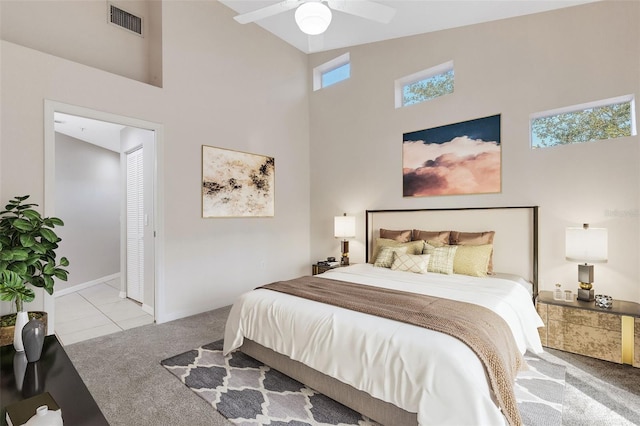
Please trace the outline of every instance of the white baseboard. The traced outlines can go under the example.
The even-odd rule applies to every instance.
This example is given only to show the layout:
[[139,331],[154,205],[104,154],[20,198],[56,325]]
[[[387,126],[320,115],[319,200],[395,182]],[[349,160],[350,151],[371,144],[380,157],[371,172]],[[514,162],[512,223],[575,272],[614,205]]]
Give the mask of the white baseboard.
[[54,297],[59,297],[85,289],[120,277],[120,273],[116,273],[107,276],[83,283],[67,288],[60,290],[54,290]]
[[160,324],[183,318],[205,312],[210,309],[195,308],[193,309],[184,310],[180,311],[176,311],[166,314],[160,318],[156,317],[156,323]]
[[149,315],[154,316],[154,308],[146,304],[142,304],[142,310],[146,313],[151,314]]
[[125,299],[127,296],[125,291],[120,291],[119,293],[119,297],[123,299]]

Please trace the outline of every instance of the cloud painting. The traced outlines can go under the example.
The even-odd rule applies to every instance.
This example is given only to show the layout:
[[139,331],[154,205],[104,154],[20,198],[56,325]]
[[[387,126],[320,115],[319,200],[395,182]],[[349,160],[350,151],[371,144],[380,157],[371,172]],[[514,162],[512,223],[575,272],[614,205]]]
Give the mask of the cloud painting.
[[274,158],[236,151],[206,146],[203,146],[202,171],[202,200],[203,217],[267,217],[274,216],[274,186],[275,180],[274,173],[275,165]]
[[450,125],[403,134],[403,197],[495,193],[501,192],[501,163],[500,114]]

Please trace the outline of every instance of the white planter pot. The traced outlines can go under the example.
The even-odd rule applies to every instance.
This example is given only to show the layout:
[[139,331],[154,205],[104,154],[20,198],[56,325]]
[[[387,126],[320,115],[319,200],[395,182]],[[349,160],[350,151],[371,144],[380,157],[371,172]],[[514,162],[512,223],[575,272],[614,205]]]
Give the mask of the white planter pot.
[[22,339],[22,330],[24,326],[29,320],[28,316],[28,312],[24,311],[17,312],[14,334],[14,341],[13,341],[15,352],[20,352],[24,351],[24,347]]

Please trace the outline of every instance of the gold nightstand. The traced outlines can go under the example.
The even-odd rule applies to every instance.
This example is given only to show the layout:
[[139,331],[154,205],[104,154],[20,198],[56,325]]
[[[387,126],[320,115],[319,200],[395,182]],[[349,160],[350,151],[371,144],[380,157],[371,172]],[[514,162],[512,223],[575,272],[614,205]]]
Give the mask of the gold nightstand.
[[553,300],[553,293],[549,291],[541,291],[536,300],[537,311],[545,324],[545,328],[538,328],[543,346],[618,363],[630,364],[636,367],[640,367],[640,334],[638,329],[640,325],[640,304],[614,299],[612,309],[601,309],[595,306],[594,302],[587,302],[578,300],[568,301]]

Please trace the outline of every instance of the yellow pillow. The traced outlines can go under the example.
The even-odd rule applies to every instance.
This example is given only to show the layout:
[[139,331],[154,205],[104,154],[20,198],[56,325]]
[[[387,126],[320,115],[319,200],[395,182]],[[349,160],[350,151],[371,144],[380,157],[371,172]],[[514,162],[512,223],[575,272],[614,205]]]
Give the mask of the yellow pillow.
[[394,253],[407,253],[407,247],[399,247],[385,246],[381,248],[373,266],[379,267],[390,268],[393,262],[394,258]]
[[456,252],[460,246],[444,245],[439,247],[435,247],[428,243],[425,244],[423,253],[430,255],[428,263],[428,271],[431,272],[445,274],[454,274],[454,261]]
[[479,277],[486,277],[488,272],[488,267],[493,248],[493,244],[487,244],[483,245],[459,245],[454,257],[453,272],[457,274],[461,274]]
[[376,241],[373,252],[373,256],[369,259],[369,263],[374,264],[380,252],[381,248],[386,246],[397,247],[407,247],[407,254],[422,254],[424,246],[424,241],[413,241],[404,243],[400,243],[396,241],[391,239],[377,238]]

